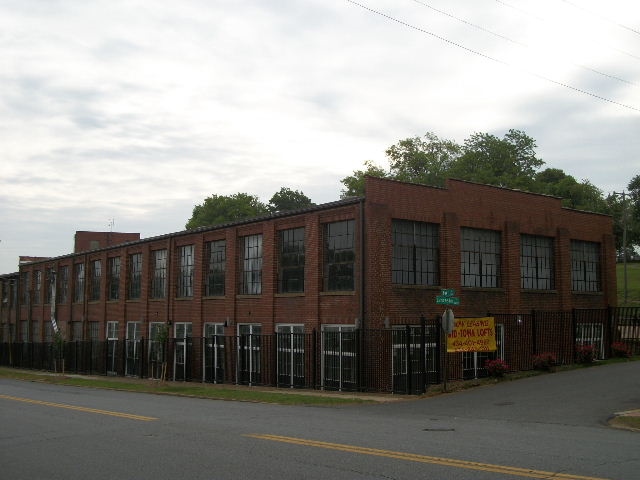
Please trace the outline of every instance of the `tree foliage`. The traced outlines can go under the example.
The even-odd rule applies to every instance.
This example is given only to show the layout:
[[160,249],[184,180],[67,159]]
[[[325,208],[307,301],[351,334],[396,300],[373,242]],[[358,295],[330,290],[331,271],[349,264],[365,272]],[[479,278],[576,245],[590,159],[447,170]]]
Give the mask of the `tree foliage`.
[[273,213],[278,212],[294,210],[314,205],[310,198],[306,196],[303,192],[297,190],[293,190],[287,187],[283,187],[272,196],[267,207],[269,211]]
[[221,195],[212,195],[204,200],[202,204],[194,206],[192,216],[185,225],[186,229],[192,229],[203,226],[215,225],[237,221],[262,215],[268,212],[267,206],[260,201],[258,197],[244,193],[239,193],[227,196]]
[[234,222],[267,214],[302,208],[314,205],[312,201],[303,192],[283,187],[272,196],[268,204],[262,203],[257,196],[241,193],[227,196],[214,194],[204,199],[203,203],[194,206],[192,216],[186,224],[185,229],[192,229],[200,227]]

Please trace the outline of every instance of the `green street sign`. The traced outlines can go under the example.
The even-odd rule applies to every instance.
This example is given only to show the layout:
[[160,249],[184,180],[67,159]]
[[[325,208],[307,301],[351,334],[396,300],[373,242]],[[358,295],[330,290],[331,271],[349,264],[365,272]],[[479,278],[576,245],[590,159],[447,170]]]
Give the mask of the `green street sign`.
[[453,289],[441,289],[441,296],[446,297],[453,297],[455,294],[455,290]]
[[447,296],[442,295],[440,296],[436,296],[436,304],[441,305],[445,305],[458,306],[460,305],[460,301],[459,297]]

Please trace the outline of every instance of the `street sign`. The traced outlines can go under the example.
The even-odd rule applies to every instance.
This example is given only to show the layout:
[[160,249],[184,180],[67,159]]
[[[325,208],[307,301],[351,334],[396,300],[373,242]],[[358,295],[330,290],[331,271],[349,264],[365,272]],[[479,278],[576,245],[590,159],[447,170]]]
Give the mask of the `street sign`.
[[460,301],[459,297],[448,296],[444,296],[440,295],[442,296],[436,296],[436,304],[441,305],[445,305],[458,306],[460,305]]
[[453,297],[455,294],[455,290],[453,289],[441,289],[441,296],[448,297]]

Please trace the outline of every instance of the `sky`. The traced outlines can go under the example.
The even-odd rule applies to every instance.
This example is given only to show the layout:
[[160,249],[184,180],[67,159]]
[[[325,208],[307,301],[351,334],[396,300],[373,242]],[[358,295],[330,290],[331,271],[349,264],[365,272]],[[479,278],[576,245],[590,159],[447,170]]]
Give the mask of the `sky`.
[[536,140],[544,168],[558,168],[580,180],[588,180],[605,193],[624,190],[640,169],[640,3],[627,0],[592,1],[538,0],[432,0],[104,0],[0,0],[0,274],[16,272],[20,255],[57,256],[71,253],[76,230],[139,232],[143,238],[184,230],[194,206],[209,196],[250,193],[266,203],[282,186],[301,191],[318,204],[340,199],[342,180],[369,161],[388,169],[385,150],[402,139],[431,133],[460,143],[477,131],[502,137],[509,129],[519,129]]

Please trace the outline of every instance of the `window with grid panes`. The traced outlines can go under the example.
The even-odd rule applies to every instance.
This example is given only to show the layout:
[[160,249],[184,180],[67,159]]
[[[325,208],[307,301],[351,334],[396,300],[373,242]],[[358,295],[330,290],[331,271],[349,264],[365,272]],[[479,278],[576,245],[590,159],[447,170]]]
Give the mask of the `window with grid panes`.
[[60,287],[57,291],[58,298],[56,302],[63,304],[67,303],[69,299],[69,266],[65,265],[60,268],[58,273],[59,277],[59,283]]
[[554,289],[554,256],[553,239],[548,237],[528,235],[521,235],[521,255],[520,259],[521,269],[521,288],[526,289],[549,290]]
[[34,281],[33,304],[40,304],[41,300],[42,286],[42,273],[39,269],[34,272]]
[[347,291],[354,290],[355,286],[355,237],[354,233],[355,223],[353,220],[342,221],[326,224],[324,229],[325,237],[325,248],[324,254],[325,262],[324,287],[325,291]]
[[30,272],[23,272],[21,275],[22,290],[21,294],[23,305],[30,305],[30,297],[31,279]]
[[279,293],[304,293],[305,255],[304,237],[305,233],[304,227],[279,231],[279,250],[280,255],[278,277],[278,289]]
[[593,242],[571,240],[571,246],[572,290],[578,292],[597,292],[601,291],[600,275],[600,244]]
[[90,296],[89,301],[96,301],[100,299],[101,279],[102,275],[101,260],[95,260],[90,263],[91,271],[89,294]]
[[437,224],[403,220],[392,220],[393,240],[392,279],[394,284],[417,285],[439,285],[439,228]]
[[128,299],[139,299],[141,296],[142,272],[142,253],[137,253],[129,255],[128,295]]
[[226,254],[226,240],[210,241],[206,245],[206,249],[208,262],[207,269],[207,276],[205,284],[205,296],[223,296],[225,292]]
[[121,268],[120,257],[112,257],[108,259],[108,270],[109,268],[108,279],[109,284],[108,287],[108,296],[109,300],[119,300],[120,280],[120,274]]
[[85,271],[83,263],[79,263],[74,265],[74,302],[80,302],[84,300],[85,278]]
[[54,290],[55,276],[56,276],[51,267],[46,269],[45,276],[45,295],[44,304],[50,304],[52,299],[52,295]]
[[183,298],[193,297],[194,264],[194,246],[192,245],[180,246],[178,250],[179,272],[178,270],[177,293],[178,297]]
[[468,228],[461,228],[461,283],[463,287],[500,288],[501,248],[501,237],[500,232],[488,230]]
[[242,242],[243,247],[242,252],[242,261],[241,290],[242,294],[255,295],[262,293],[262,263],[263,259],[262,254],[262,234],[256,234],[243,237]]
[[166,283],[167,275],[167,249],[157,250],[152,252],[153,263],[154,267],[151,289],[152,298],[159,299],[166,297],[167,281]]

